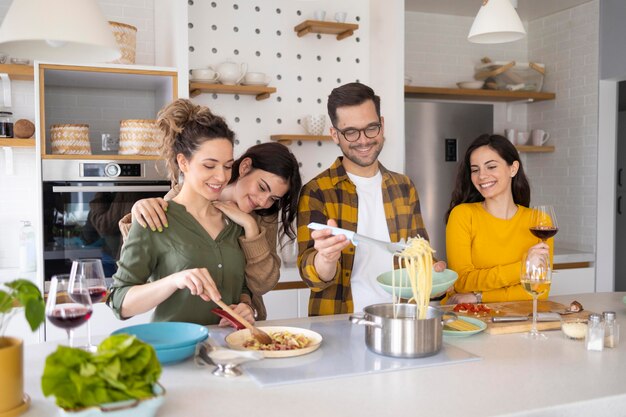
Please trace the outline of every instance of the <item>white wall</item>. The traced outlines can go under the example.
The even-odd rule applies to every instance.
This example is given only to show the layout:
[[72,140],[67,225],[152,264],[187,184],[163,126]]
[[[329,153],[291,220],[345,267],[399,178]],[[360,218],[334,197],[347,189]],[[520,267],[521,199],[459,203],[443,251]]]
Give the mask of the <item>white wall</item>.
[[[32,191],[39,179],[35,178],[35,150],[27,148],[14,148],[14,174],[8,176],[5,170],[4,151],[0,149],[0,236],[0,269],[7,268],[16,268],[18,264],[18,246],[20,225],[19,220],[34,220],[39,214],[36,210],[36,199]],[[133,25],[138,27],[136,64],[154,65],[154,0],[98,0],[107,19]],[[35,113],[34,102],[34,90],[32,81],[13,81],[12,86],[12,97],[14,120],[25,118],[34,122]],[[0,0],[0,20],[4,17],[12,0]],[[8,275],[0,273],[0,280],[15,277],[13,271]]]
[[530,22],[528,32],[529,60],[547,63],[544,90],[556,92],[556,100],[537,103],[528,106],[528,129],[543,129],[551,133],[550,143],[556,147],[556,152],[548,154],[527,154],[526,166],[533,188],[533,203],[554,204],[560,229],[556,239],[560,244],[577,249],[594,251],[596,246],[597,181],[598,163],[598,60],[599,0],[591,2]]

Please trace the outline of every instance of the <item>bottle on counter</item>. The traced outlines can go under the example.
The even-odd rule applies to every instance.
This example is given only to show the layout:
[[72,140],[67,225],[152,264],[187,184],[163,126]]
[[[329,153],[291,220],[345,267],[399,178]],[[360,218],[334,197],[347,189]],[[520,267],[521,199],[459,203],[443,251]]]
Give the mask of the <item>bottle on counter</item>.
[[605,334],[604,335],[604,347],[611,348],[617,347],[619,343],[619,325],[616,320],[616,313],[612,311],[603,312]]
[[20,241],[19,252],[19,268],[20,272],[32,272],[36,271],[36,262],[35,239],[35,233],[30,221],[22,221],[23,225],[20,232],[19,243]]
[[585,342],[587,350],[596,351],[602,351],[604,347],[604,324],[602,321],[602,317],[598,314],[594,313],[589,315],[588,322],[588,327]]

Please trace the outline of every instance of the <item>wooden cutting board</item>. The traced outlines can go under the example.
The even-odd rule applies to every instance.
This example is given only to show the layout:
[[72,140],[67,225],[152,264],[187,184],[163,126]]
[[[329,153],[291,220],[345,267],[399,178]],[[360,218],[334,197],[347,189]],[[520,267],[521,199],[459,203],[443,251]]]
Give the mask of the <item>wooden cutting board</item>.
[[[456,313],[460,316],[466,316],[476,318],[484,321],[487,325],[485,332],[489,334],[503,334],[529,332],[532,326],[532,319],[525,321],[491,323],[491,316],[482,317],[476,316],[471,313],[466,314],[462,313]],[[532,301],[517,301],[515,302],[489,303],[485,304],[497,313],[495,314],[499,316],[518,315],[527,315],[532,314]],[[564,311],[567,307],[559,303],[547,301],[538,301],[537,312]],[[561,321],[553,321],[551,322],[537,322],[537,328],[539,331],[560,329],[561,325]],[[563,317],[577,317],[586,319],[590,313],[585,310],[581,312],[569,314]],[[442,306],[443,311],[452,311],[453,305]]]

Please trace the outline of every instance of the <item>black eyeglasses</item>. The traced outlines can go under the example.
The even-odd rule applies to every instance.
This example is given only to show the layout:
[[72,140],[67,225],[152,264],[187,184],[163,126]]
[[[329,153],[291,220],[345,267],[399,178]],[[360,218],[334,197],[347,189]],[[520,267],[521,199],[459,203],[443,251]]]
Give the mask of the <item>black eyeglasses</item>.
[[339,133],[341,133],[348,142],[355,142],[359,140],[362,132],[366,137],[371,139],[376,137],[380,132],[382,125],[381,123],[377,123],[366,126],[364,129],[349,128],[344,130],[341,130],[333,126]]

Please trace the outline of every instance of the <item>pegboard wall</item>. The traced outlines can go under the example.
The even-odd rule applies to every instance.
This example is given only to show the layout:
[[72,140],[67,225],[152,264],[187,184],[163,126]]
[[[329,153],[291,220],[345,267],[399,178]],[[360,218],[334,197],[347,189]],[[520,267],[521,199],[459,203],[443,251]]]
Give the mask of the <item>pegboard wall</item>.
[[[358,80],[367,84],[369,77],[369,1],[357,0],[328,1],[258,0],[189,0],[189,69],[214,67],[227,60],[238,63],[246,63],[250,72],[264,72],[271,77],[270,85],[278,90],[266,100],[256,101],[254,96],[204,93],[194,98],[194,102],[210,107],[215,113],[223,116],[237,135],[235,158],[255,143],[270,142],[270,136],[276,134],[306,134],[303,121],[306,115],[326,114],[326,100],[332,89],[345,83]],[[300,162],[303,181],[307,181],[329,166],[341,152],[332,141],[317,142],[293,142],[289,147]],[[359,23],[359,28],[352,36],[340,41],[333,35],[309,34],[299,38],[293,28],[304,20],[313,19],[316,10],[326,11],[325,20],[333,21],[336,12],[347,12],[346,23]],[[326,118],[325,133],[330,128],[330,121]]]

